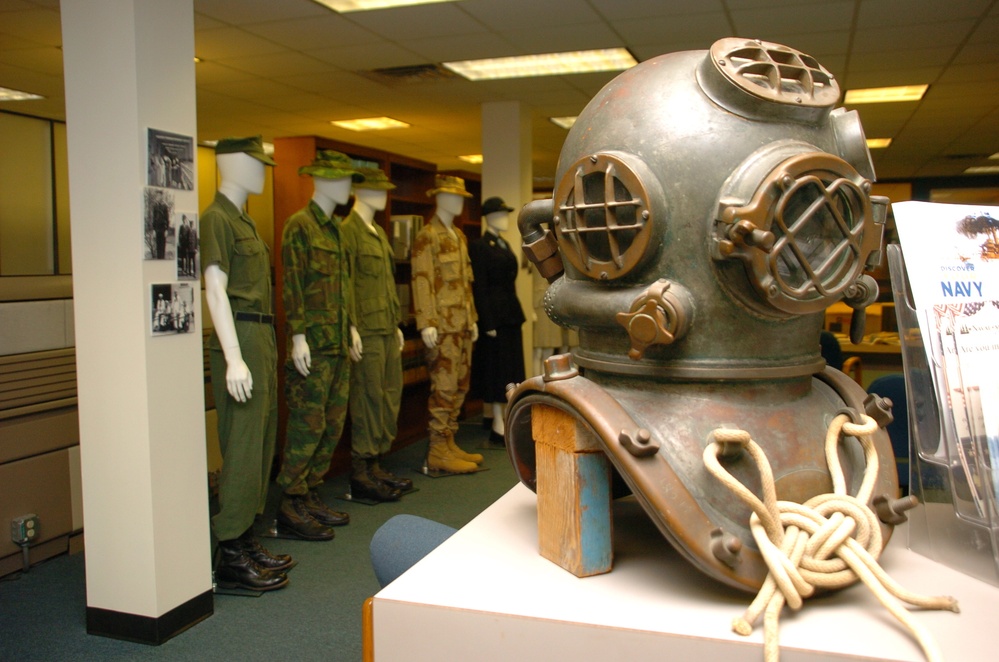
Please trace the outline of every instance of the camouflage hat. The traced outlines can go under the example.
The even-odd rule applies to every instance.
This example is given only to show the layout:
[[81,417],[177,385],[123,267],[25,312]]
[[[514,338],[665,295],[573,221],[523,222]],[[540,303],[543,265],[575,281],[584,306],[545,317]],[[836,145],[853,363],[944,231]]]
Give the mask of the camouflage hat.
[[391,190],[396,188],[396,185],[390,182],[384,171],[378,168],[370,167],[359,167],[358,171],[365,179],[361,182],[356,182],[353,188],[362,189]]
[[269,156],[265,152],[263,147],[262,136],[259,135],[255,136],[238,138],[232,137],[222,139],[217,142],[215,149],[216,154],[245,153],[270,166],[277,166],[276,162]]
[[349,177],[356,183],[363,181],[363,177],[346,154],[331,150],[319,150],[315,158],[311,164],[299,168],[299,175],[310,175],[327,179],[340,179]]
[[444,175],[439,174],[435,176],[435,187],[427,192],[427,196],[431,197],[439,193],[450,193],[459,195],[463,197],[470,198],[474,196],[466,191],[464,179],[456,176]]

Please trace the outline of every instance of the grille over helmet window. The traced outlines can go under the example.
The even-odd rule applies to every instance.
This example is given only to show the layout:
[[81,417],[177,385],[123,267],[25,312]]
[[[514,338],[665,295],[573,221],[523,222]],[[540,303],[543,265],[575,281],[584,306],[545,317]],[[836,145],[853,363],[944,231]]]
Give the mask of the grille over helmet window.
[[582,158],[566,171],[555,193],[556,210],[554,226],[564,257],[582,273],[594,279],[605,280],[619,278],[630,272],[641,260],[650,242],[652,214],[649,207],[649,195],[635,171],[621,157],[602,153]]
[[748,205],[723,204],[720,223],[715,230],[721,256],[744,260],[753,288],[772,306],[785,313],[802,314],[820,311],[841,297],[843,292],[861,273],[869,253],[877,249],[881,234],[875,230],[869,195],[869,184],[846,162],[829,154],[814,153],[795,156],[784,161],[765,178]]

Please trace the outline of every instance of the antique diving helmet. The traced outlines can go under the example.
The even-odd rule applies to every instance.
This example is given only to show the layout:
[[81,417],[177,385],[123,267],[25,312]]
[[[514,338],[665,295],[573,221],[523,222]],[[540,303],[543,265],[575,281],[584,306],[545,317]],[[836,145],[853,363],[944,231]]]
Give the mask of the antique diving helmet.
[[[822,445],[831,420],[841,412],[864,414],[866,392],[843,373],[826,367],[818,348],[825,307],[842,300],[854,308],[853,341],[863,329],[862,310],[878,296],[876,282],[862,272],[878,265],[887,200],[869,195],[874,172],[857,112],[834,108],[841,92],[835,78],[812,57],[774,43],[726,37],[707,50],[667,54],[642,63],[616,77],[591,100],[570,131],[561,152],[553,198],[528,204],[519,219],[527,255],[549,281],[545,310],[553,322],[579,331],[579,345],[570,354],[548,359],[544,373],[508,390],[507,446],[521,482],[535,490],[536,462],[531,427],[531,407],[543,403],[567,412],[594,432],[619,479],[620,493],[632,492],[666,538],[703,573],[744,590],[757,590],[767,574],[748,526],[750,509],[723,489],[706,470],[701,456],[715,429],[733,427],[748,431],[768,455],[779,499],[801,503],[833,488]],[[873,439],[879,463],[872,500],[897,504],[898,482],[889,438],[878,428]],[[858,486],[866,459],[855,439],[846,438],[839,451],[848,486]],[[748,459],[736,453],[724,460],[729,471],[752,490],[759,490],[759,475]],[[711,540],[720,531],[742,558],[735,562]],[[882,535],[889,536],[898,514],[881,516]]]

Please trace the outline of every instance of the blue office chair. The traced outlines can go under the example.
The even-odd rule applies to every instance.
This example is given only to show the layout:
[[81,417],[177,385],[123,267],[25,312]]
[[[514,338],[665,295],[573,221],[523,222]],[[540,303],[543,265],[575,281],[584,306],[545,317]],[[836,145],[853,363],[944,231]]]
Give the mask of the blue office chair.
[[907,495],[909,488],[910,452],[909,437],[909,420],[904,376],[900,374],[892,374],[879,377],[873,380],[866,391],[891,400],[893,404],[892,408],[893,420],[887,427],[887,431],[891,440],[896,461],[899,485],[903,493]]

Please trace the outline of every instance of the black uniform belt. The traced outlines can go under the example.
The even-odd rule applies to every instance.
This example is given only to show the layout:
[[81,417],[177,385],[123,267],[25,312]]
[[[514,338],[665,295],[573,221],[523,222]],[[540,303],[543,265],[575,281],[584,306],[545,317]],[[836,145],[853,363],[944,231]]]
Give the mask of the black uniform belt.
[[236,321],[243,321],[256,322],[266,324],[272,324],[274,320],[274,315],[243,311],[237,311],[234,316]]

